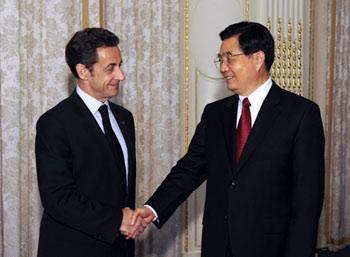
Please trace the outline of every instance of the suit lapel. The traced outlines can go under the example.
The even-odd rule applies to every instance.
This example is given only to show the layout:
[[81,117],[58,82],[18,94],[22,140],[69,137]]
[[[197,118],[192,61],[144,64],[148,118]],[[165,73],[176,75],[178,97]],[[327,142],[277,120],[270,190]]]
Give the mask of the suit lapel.
[[224,104],[222,112],[223,118],[222,118],[224,133],[227,151],[231,170],[233,169],[234,159],[236,149],[234,147],[236,143],[235,136],[237,114],[238,98],[239,100],[238,95],[233,95],[229,100],[229,101]]
[[241,158],[236,167],[235,174],[237,174],[252,155],[254,151],[264,139],[264,138],[268,131],[272,126],[278,116],[280,112],[278,108],[278,104],[280,101],[280,89],[274,82],[261,107],[245,146]]
[[[96,140],[102,141],[102,145],[105,145],[109,150],[110,148],[106,138],[103,132],[97,122],[95,118],[90,111],[86,105],[76,92],[77,91],[74,91],[71,96],[70,98],[73,103],[77,106],[80,111],[82,115],[83,121],[85,123],[87,123],[86,128],[91,128],[93,131],[92,135],[93,134]],[[121,115],[116,115],[116,111],[111,107],[113,113],[123,134],[126,143],[129,150],[129,142],[125,127],[125,122],[122,120],[117,119]],[[126,186],[126,174],[125,169],[124,167],[123,172],[120,172],[122,182],[124,186],[124,188],[128,188]],[[119,167],[118,162],[114,156],[112,160],[116,160],[116,166]],[[111,150],[110,152],[112,154],[113,154]],[[112,104],[109,106],[113,106]]]
[[103,141],[103,142],[107,143],[103,132],[100,127],[96,121],[96,120],[86,105],[76,92],[75,90],[70,97],[70,98],[75,105],[77,106],[80,111],[82,116],[80,117],[82,118],[84,123],[88,123],[87,124],[86,128],[90,128],[94,130],[95,131],[94,133],[98,138],[98,139]]

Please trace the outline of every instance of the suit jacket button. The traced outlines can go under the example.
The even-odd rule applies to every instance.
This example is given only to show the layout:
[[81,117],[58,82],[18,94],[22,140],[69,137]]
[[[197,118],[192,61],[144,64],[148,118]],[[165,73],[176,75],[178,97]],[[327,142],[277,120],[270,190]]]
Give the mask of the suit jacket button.
[[235,181],[232,181],[231,184],[231,189],[233,189],[237,186],[236,185]]
[[226,214],[224,217],[225,222],[226,221],[228,220],[228,216]]

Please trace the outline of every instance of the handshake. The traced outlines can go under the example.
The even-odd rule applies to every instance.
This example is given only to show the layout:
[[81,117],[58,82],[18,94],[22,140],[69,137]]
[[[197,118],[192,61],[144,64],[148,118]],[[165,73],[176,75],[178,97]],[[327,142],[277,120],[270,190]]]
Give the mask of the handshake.
[[137,208],[133,210],[127,207],[122,210],[123,214],[123,217],[122,222],[120,227],[120,231],[126,238],[127,239],[134,238],[142,233],[146,228],[153,220],[155,217],[155,215],[151,209],[145,206],[146,207]]

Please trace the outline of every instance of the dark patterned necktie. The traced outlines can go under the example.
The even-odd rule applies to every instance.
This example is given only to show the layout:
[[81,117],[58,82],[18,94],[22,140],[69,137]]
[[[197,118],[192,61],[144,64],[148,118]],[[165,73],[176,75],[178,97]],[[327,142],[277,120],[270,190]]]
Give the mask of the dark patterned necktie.
[[251,128],[251,123],[250,104],[248,98],[244,98],[242,106],[242,111],[240,119],[238,124],[236,136],[236,162],[238,163],[239,160],[243,151],[244,147],[250,132]]

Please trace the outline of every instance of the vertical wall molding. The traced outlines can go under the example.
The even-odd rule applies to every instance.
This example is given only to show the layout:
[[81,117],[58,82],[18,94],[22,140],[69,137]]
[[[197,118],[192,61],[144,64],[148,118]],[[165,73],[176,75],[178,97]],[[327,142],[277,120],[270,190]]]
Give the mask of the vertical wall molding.
[[333,104],[334,92],[334,77],[335,60],[336,30],[336,1],[332,1],[331,6],[331,29],[329,61],[329,78],[328,85],[329,83],[328,97],[327,120],[327,138],[326,161],[326,176],[325,183],[326,181],[326,186],[325,199],[324,207],[325,221],[324,225],[325,239],[325,244],[328,245],[337,244],[340,242],[334,242],[331,235],[330,226],[329,222],[333,220],[332,213],[332,203],[330,195],[330,190],[328,190],[332,188],[331,170],[332,164],[332,148],[333,142],[332,143],[333,128],[333,110],[334,102]]
[[106,20],[105,15],[106,17],[105,13],[106,15],[105,8],[105,0],[100,0],[99,3],[99,15],[100,21],[99,19],[100,27],[103,28],[104,28],[106,24]]
[[84,28],[88,28],[89,26],[89,0],[83,0],[82,3],[82,13],[83,11],[82,18],[82,27]]
[[[183,0],[182,3],[183,7],[181,8],[183,11],[183,30],[182,34],[183,40],[183,64],[182,87],[182,136],[182,151],[184,154],[187,150],[189,143],[189,89],[189,60],[190,56],[189,49],[189,25],[189,0]],[[188,211],[188,202],[186,201],[182,208],[182,217],[183,239],[183,251],[186,255],[189,251],[189,233],[188,222],[189,218]]]
[[250,0],[246,0],[245,3],[245,19],[246,21],[250,21]]

